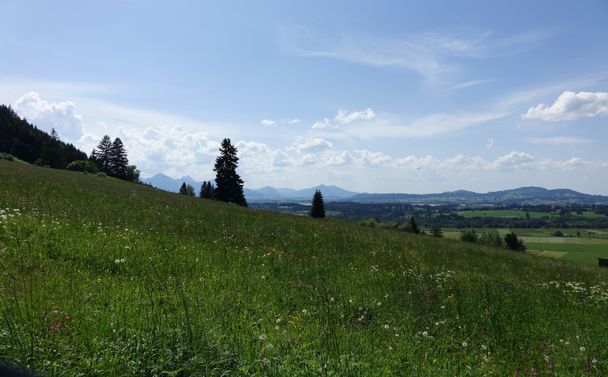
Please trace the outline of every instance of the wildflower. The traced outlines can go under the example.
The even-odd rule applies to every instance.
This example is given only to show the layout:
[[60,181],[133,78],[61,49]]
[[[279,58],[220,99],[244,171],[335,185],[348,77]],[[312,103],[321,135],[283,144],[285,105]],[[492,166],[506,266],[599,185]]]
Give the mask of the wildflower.
[[266,346],[266,348],[270,350],[274,348],[273,344],[269,342]]
[[427,331],[423,331],[422,334],[423,336],[427,337],[428,336],[428,332]]
[[263,341],[264,340],[267,338],[266,334],[262,333],[264,334],[260,334],[258,338],[258,339]]
[[334,302],[335,301],[334,297],[330,297],[330,302]]
[[582,346],[579,348],[580,352],[585,352],[586,348]]
[[596,364],[597,363],[597,359],[595,358],[594,358],[591,360],[592,364]]
[[462,344],[463,347],[467,347],[468,345],[469,344],[465,341],[463,341]]
[[384,327],[385,329],[389,329],[391,327],[387,324],[385,324]]
[[261,278],[263,280],[265,280],[266,277],[264,276],[266,275],[262,275]]
[[481,348],[483,351],[487,350],[487,346],[486,346],[482,344],[481,347]]
[[278,325],[276,325],[275,328],[276,331],[279,331],[280,330],[280,326]]

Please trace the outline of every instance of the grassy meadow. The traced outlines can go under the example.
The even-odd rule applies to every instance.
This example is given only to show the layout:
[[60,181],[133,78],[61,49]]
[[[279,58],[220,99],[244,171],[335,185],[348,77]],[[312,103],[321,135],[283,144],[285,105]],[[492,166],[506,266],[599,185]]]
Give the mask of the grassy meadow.
[[[598,262],[597,258],[608,258],[608,232],[604,229],[512,229],[523,241],[528,249],[527,253],[533,255],[567,260],[597,266]],[[447,229],[444,233],[447,238],[456,239],[460,239],[460,230],[454,229]],[[511,231],[511,229],[496,229],[502,236]],[[552,235],[555,230],[561,231],[565,236],[556,236]],[[488,229],[476,229],[477,233],[479,234]]]
[[0,161],[0,361],[51,376],[187,376],[191,375],[326,376],[601,376],[608,375],[608,271],[593,266],[464,243],[450,238],[440,239],[326,219],[322,220],[259,211],[178,195],[109,178]]

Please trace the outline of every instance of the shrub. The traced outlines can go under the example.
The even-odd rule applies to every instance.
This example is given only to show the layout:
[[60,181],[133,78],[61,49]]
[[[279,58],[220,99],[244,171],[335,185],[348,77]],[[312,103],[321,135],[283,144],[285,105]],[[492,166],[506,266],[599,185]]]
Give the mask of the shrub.
[[514,232],[511,232],[505,236],[505,242],[508,248],[515,251],[520,251],[522,252],[526,250],[526,246],[524,244],[522,240],[520,240]]
[[564,235],[563,231],[557,230],[552,233],[552,236],[557,237],[563,237]]
[[378,224],[378,220],[372,217],[371,218],[364,220],[359,221],[359,225],[371,227],[376,227]]
[[14,159],[12,155],[5,153],[0,153],[0,160],[14,161]]
[[479,239],[480,243],[491,246],[500,247],[504,246],[503,245],[503,241],[498,231],[496,230],[490,230],[488,231],[484,231]]
[[407,232],[418,234],[420,233],[420,230],[413,216],[410,216],[406,222],[397,227],[397,229]]
[[35,165],[39,166],[43,166],[45,165],[45,161],[42,159],[40,158],[35,161]]
[[107,174],[104,172],[100,172],[96,174],[98,175],[96,176],[101,177],[105,177],[103,178],[107,177]]
[[97,167],[94,163],[90,161],[80,160],[76,160],[67,165],[66,169],[72,171],[84,172],[91,173],[97,173],[98,171]]
[[477,242],[478,238],[478,236],[475,230],[473,229],[468,229],[460,232],[460,238],[462,241],[471,242]]

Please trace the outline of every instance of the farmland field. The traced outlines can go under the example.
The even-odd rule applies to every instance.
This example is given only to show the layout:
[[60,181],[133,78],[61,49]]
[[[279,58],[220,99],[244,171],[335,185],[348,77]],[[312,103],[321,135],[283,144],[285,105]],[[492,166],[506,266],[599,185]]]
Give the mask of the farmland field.
[[323,376],[455,376],[554,375],[603,375],[608,374],[608,271],[585,264],[540,257],[446,239],[359,226],[353,223],[269,213],[173,194],[109,178],[0,161],[0,361],[48,375],[113,375],[172,376],[206,375]]

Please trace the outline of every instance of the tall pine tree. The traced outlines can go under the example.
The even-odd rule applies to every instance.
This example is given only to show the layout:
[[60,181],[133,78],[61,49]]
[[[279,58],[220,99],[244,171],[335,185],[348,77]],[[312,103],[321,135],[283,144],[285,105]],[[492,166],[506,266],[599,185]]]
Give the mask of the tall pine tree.
[[310,216],[314,218],[323,218],[325,217],[325,213],[324,202],[322,194],[320,190],[316,190],[314,196],[313,194]]
[[106,134],[102,139],[98,145],[92,152],[90,158],[97,166],[99,170],[106,173],[106,174],[110,175],[110,158],[112,147],[112,143],[110,137]]
[[120,138],[116,138],[112,144],[110,151],[109,158],[110,156],[109,170],[108,174],[115,177],[122,179],[127,179],[129,174],[129,167],[127,155],[125,148]]
[[216,173],[215,183],[216,181],[215,196],[218,200],[247,207],[247,203],[243,191],[243,182],[236,170],[238,165],[237,148],[231,144],[231,140],[226,138],[221,142],[220,154],[216,159],[214,170]]

